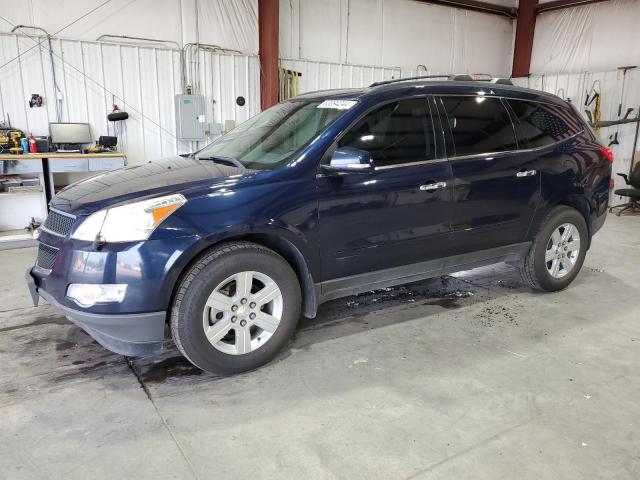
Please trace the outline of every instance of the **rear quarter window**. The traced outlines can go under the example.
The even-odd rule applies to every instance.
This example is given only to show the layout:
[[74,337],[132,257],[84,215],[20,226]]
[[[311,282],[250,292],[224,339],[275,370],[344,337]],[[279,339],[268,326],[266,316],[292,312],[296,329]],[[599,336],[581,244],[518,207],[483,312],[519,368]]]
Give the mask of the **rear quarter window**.
[[516,118],[516,130],[521,148],[536,148],[551,145],[575,135],[584,129],[583,124],[570,107],[511,99],[507,101]]

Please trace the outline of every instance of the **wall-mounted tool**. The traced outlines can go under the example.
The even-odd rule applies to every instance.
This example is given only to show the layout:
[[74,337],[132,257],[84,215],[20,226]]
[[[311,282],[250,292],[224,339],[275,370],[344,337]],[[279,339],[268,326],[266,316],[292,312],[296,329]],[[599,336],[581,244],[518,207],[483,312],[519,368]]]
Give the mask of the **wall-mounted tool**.
[[[595,80],[592,85],[591,90],[586,92],[584,107],[585,107],[585,112],[588,117],[591,124],[597,125],[601,119],[601,103],[600,84],[599,80]],[[595,133],[599,136],[600,130],[598,126],[594,126]],[[593,104],[594,106],[593,110],[587,109]]]
[[129,117],[128,113],[123,111],[115,111],[108,114],[107,117],[108,120],[113,122],[118,121],[122,121],[128,119]]
[[[623,122],[622,111],[624,100],[625,91],[627,76],[628,71],[637,68],[636,66],[624,66],[617,69],[622,71],[622,85],[621,89],[620,100],[618,108],[618,121]],[[610,141],[609,146],[619,144],[618,137],[618,132],[616,131],[614,135],[610,136]],[[629,115],[633,110],[633,108],[627,110],[623,120],[627,119]]]
[[37,107],[42,107],[43,105],[43,97],[39,94],[35,93],[33,94],[32,94],[30,99],[29,102],[29,106],[30,108]]
[[640,130],[640,107],[638,107],[638,111],[636,115],[636,122],[637,120],[636,126],[634,140],[632,148],[631,160],[630,161],[629,176],[631,176],[635,163],[636,152]]
[[280,101],[286,100],[293,97],[297,96],[299,91],[299,80],[303,73],[297,71],[289,70],[291,69],[280,68],[279,79],[280,89],[279,96]]
[[623,103],[627,77],[627,72],[630,70],[637,68],[637,66],[625,66],[621,67],[618,67],[618,70],[621,70],[623,75],[621,93],[619,105],[618,110],[618,117],[620,118],[622,114],[622,107]]

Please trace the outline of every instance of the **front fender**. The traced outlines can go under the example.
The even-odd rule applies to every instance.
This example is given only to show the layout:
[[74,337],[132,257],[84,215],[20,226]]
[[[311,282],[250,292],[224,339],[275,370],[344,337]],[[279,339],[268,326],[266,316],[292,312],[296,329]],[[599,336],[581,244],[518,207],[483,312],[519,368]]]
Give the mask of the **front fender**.
[[[212,233],[202,237],[193,237],[194,241],[185,249],[177,253],[166,273],[163,289],[163,298],[167,298],[167,310],[170,306],[175,289],[182,275],[193,262],[204,252],[215,245],[236,240],[247,240],[262,244],[277,251],[290,262],[299,275],[305,291],[306,305],[310,305],[315,314],[315,292],[310,290],[313,286],[313,279],[318,277],[319,260],[317,251],[314,252],[308,241],[299,229],[276,222],[263,225],[237,225],[229,227],[222,231]],[[278,246],[285,244],[291,245],[291,255]]]

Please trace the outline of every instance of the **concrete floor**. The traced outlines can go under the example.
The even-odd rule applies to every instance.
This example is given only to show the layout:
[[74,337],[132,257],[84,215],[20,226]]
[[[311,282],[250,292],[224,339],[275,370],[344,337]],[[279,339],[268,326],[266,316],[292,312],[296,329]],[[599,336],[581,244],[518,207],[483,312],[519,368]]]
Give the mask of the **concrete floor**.
[[255,372],[228,378],[209,376],[190,366],[171,345],[161,357],[129,360],[106,351],[48,306],[31,307],[21,276],[34,257],[33,249],[0,252],[0,366],[0,479],[170,478],[443,479],[459,478],[578,479],[635,479],[640,478],[640,217],[611,217],[597,236],[581,273],[569,290],[555,294],[539,294],[522,286],[514,270],[503,265],[335,301],[322,307],[318,319],[303,322],[290,348],[275,362]]

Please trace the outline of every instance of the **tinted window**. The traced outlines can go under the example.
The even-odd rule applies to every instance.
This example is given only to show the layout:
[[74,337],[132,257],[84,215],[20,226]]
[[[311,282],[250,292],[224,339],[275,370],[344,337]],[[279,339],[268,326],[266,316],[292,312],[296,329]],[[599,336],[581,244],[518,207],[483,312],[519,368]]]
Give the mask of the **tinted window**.
[[[447,114],[455,149],[455,155],[460,156],[503,151],[516,149],[516,140],[511,121],[505,108],[500,99],[481,96],[473,96],[469,97],[442,97],[442,101]],[[449,147],[449,155],[454,156]]]
[[554,105],[516,100],[507,100],[518,120],[517,131],[523,147],[539,147],[549,145],[569,137],[583,130],[580,122],[569,108]]
[[427,100],[423,98],[418,98],[389,103],[364,116],[340,141],[340,146],[347,146],[369,151],[372,155],[376,165],[381,166],[429,160],[435,157],[432,122]]

